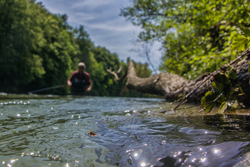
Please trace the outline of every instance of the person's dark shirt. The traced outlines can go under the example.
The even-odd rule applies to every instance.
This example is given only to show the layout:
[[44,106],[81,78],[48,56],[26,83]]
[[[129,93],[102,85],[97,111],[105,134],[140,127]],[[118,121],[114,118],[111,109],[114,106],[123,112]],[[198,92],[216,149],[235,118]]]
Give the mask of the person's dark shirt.
[[77,78],[78,80],[82,80],[83,78],[82,77],[86,78],[85,79],[85,81],[86,85],[90,85],[91,83],[90,77],[89,73],[85,72],[84,73],[83,75],[78,74],[78,71],[74,71],[71,75],[69,79],[71,82],[74,82],[74,79]]

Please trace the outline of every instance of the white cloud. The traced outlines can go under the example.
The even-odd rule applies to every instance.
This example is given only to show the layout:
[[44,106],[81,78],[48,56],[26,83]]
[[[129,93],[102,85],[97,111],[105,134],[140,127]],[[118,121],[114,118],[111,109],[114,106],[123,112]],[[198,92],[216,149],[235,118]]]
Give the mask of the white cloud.
[[108,5],[111,4],[113,0],[93,0],[95,1],[91,0],[77,0],[77,2],[73,2],[75,3],[70,7],[74,9],[85,7],[89,7],[100,6]]
[[[105,47],[111,51],[117,53],[120,59],[125,60],[130,57],[136,61],[147,62],[146,58],[139,57],[136,53],[128,51],[133,47],[132,41],[135,41],[141,29],[135,26],[131,23],[126,21],[124,17],[120,16],[119,17],[120,9],[130,4],[129,0],[70,0],[38,0],[43,2],[43,4],[50,12],[54,13],[67,14],[68,16],[68,21],[70,25],[75,26],[83,25],[85,29],[96,46],[100,46]],[[157,49],[161,46],[159,44],[153,47],[152,51],[154,51],[154,57],[152,57],[152,61],[156,62],[157,66],[159,65],[161,54]]]

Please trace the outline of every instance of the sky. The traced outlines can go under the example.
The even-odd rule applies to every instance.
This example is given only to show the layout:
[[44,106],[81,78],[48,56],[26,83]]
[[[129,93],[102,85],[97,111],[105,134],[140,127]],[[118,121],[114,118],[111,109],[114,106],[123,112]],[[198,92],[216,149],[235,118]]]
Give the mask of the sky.
[[[42,2],[45,8],[52,13],[59,14],[66,14],[68,17],[68,22],[70,26],[77,27],[81,24],[90,36],[90,39],[94,42],[95,46],[105,47],[113,53],[117,53],[120,60],[126,60],[128,56],[133,60],[143,62],[147,62],[146,57],[137,55],[139,54],[130,50],[136,48],[134,43],[137,39],[138,35],[142,28],[133,25],[130,21],[125,21],[127,20],[123,16],[119,16],[120,12],[120,9],[130,5],[130,0],[37,0],[37,2]],[[151,49],[150,59],[155,67],[159,66],[162,54],[160,50],[161,45],[159,42],[155,42]]]

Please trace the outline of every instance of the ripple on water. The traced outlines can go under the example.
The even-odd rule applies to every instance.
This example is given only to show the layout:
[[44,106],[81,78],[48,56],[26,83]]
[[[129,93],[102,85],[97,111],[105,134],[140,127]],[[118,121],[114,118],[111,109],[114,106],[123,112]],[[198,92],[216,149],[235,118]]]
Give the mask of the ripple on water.
[[[19,167],[34,166],[63,166],[67,167],[76,166],[132,166],[136,167],[141,166],[211,166],[232,166],[238,163],[242,160],[242,155],[248,151],[249,142],[248,133],[243,133],[249,126],[249,118],[229,117],[187,117],[179,116],[163,117],[153,112],[166,107],[166,103],[162,99],[120,98],[109,98],[91,97],[77,98],[69,96],[60,98],[51,96],[47,96],[42,98],[24,99],[17,99],[5,101],[0,101],[0,123],[1,127],[0,132],[0,163],[4,166],[10,165]],[[98,136],[89,136],[88,133],[91,129]],[[238,129],[242,129],[240,134]]]

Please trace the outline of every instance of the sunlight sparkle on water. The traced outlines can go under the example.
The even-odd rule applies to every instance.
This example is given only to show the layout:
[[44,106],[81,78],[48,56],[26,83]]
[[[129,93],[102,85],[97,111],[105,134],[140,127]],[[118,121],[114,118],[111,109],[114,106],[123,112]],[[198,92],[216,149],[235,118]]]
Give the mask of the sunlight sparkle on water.
[[2,164],[5,164],[5,161],[3,161]]
[[19,159],[14,159],[9,162],[12,163],[13,163]]
[[17,117],[21,116],[19,115],[21,114],[17,114]]
[[69,164],[66,164],[66,167],[69,167]]
[[180,154],[181,154],[180,150],[179,152],[173,155],[175,157]]
[[76,161],[75,159],[75,166],[78,166],[79,165],[79,161]]
[[220,150],[213,150],[215,151],[213,152],[217,154],[219,151]]
[[135,152],[134,156],[138,156],[137,152],[136,154]]
[[141,163],[141,165],[142,167],[146,166],[146,163]]

